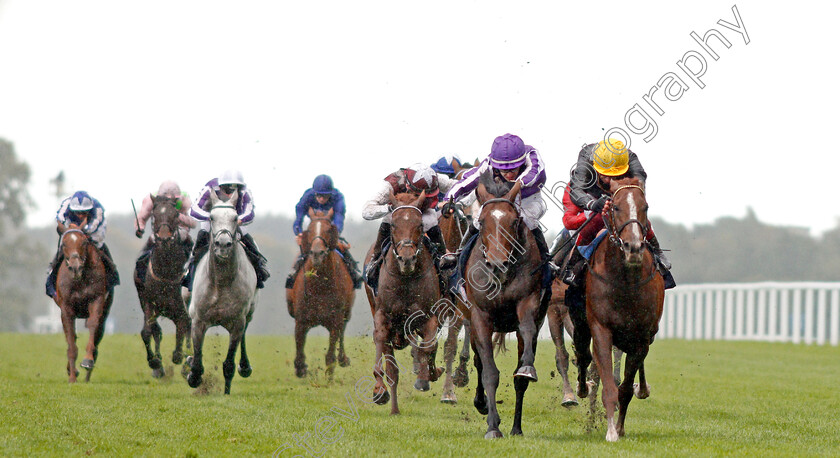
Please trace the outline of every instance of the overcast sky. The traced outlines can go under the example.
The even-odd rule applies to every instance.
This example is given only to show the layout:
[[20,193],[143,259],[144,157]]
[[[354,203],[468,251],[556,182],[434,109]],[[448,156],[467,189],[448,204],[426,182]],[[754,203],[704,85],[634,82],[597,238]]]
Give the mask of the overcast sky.
[[[359,220],[362,204],[377,190],[379,181],[396,168],[454,153],[469,160],[487,155],[494,137],[510,131],[541,151],[550,183],[566,179],[582,143],[596,142],[613,126],[629,131],[624,116],[637,103],[658,126],[654,138],[631,134],[632,146],[647,170],[650,214],[690,226],[726,215],[742,217],[749,205],[767,223],[810,227],[815,235],[836,225],[840,210],[834,200],[837,148],[832,136],[838,121],[837,6],[807,2],[707,1],[688,4],[612,2],[430,2],[128,1],[0,0],[0,136],[15,143],[16,151],[34,170],[30,190],[38,205],[27,221],[34,226],[52,224],[58,200],[52,195],[48,180],[64,170],[70,191],[83,188],[102,201],[107,214],[131,213],[131,197],[137,202],[166,178],[176,179],[191,196],[224,168],[239,167],[253,191],[258,213],[292,214],[295,203],[317,174],[329,173],[348,201],[348,217]],[[661,90],[651,96],[661,115],[642,98],[659,82],[671,71],[688,87],[675,102],[667,100]],[[699,85],[677,65],[688,51],[697,51],[707,65]],[[714,27],[732,44],[728,49],[715,38],[709,40],[716,61],[689,35],[693,31],[701,37]],[[560,212],[552,211],[542,220],[549,228],[560,228]],[[718,23],[738,24],[731,7],[736,4],[746,35]],[[689,57],[688,71],[699,71],[699,59]],[[640,127],[641,113],[630,117]]]

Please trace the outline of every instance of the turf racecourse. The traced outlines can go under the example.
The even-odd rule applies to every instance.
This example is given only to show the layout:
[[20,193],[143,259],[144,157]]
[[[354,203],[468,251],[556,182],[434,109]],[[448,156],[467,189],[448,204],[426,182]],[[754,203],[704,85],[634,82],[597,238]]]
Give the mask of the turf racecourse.
[[[524,437],[509,437],[514,405],[513,379],[514,351],[498,357],[502,380],[499,393],[503,440],[483,440],[486,422],[472,407],[475,372],[468,388],[458,389],[459,402],[455,407],[439,403],[441,382],[433,383],[430,393],[415,392],[409,369],[400,382],[400,416],[390,418],[387,407],[363,403],[356,394],[356,381],[362,394],[374,360],[371,337],[348,339],[351,367],[337,369],[332,383],[323,376],[325,338],[310,338],[307,349],[311,378],[297,379],[293,374],[294,345],[291,337],[250,336],[248,345],[254,372],[248,380],[235,376],[230,397],[222,394],[221,358],[227,343],[226,332],[211,330],[206,346],[206,387],[191,390],[171,362],[164,364],[169,372],[163,380],[151,379],[139,335],[106,335],[91,383],[67,384],[65,372],[66,346],[62,335],[0,334],[1,455],[208,456],[271,455],[288,443],[281,456],[559,456],[727,456],[731,455],[780,456],[837,455],[840,451],[840,398],[837,387],[840,376],[839,348],[763,343],[656,341],[647,362],[647,373],[653,389],[651,399],[632,401],[627,423],[627,436],[612,444],[606,443],[603,417],[590,424],[583,405],[570,410],[560,407],[559,377],[555,377],[552,343],[541,340],[536,361],[540,382],[532,384],[526,396],[523,423]],[[171,355],[173,338],[165,335],[163,355]],[[411,368],[407,350],[400,352],[399,361],[407,369]],[[306,442],[310,451],[296,444]]]

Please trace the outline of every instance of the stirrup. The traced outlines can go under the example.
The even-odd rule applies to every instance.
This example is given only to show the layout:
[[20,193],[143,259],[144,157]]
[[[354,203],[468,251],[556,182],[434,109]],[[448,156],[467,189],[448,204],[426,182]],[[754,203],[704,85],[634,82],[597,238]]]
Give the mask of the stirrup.
[[460,255],[460,250],[457,252],[448,252],[442,255],[440,258],[439,266],[441,270],[445,270],[450,269],[456,266]]

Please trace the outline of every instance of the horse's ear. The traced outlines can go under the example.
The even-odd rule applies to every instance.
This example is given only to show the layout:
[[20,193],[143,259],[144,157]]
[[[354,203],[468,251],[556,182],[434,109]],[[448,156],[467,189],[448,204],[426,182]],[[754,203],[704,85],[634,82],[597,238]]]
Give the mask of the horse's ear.
[[612,179],[611,178],[609,188],[610,194],[615,194],[615,193],[622,185],[619,181],[619,180]]
[[392,206],[396,208],[396,207],[400,206],[400,204],[397,200],[393,190],[393,187],[389,187],[389,194],[388,198],[389,202]]
[[331,208],[327,213],[326,216],[326,218],[331,220],[333,218],[334,214],[334,209]]
[[419,209],[423,210],[424,209],[420,207],[425,204],[426,199],[426,195],[425,190],[423,190],[416,200],[410,205],[413,206]]
[[479,183],[479,184],[475,191],[478,199],[479,204],[483,205],[486,201],[490,200],[491,196],[486,189],[485,185],[483,183]]
[[307,213],[310,218],[310,219],[314,219],[316,215],[315,216],[315,212],[314,208],[310,207],[307,212]]
[[522,187],[522,182],[518,180],[517,180],[514,185],[512,189],[506,194],[505,199],[511,201],[512,203],[517,196],[520,192]]
[[230,196],[229,201],[230,205],[236,205],[238,201],[239,196],[239,192],[238,190],[234,190],[232,194]]
[[211,206],[215,206],[219,203],[220,199],[215,191],[211,189],[209,193],[210,200],[211,204]]

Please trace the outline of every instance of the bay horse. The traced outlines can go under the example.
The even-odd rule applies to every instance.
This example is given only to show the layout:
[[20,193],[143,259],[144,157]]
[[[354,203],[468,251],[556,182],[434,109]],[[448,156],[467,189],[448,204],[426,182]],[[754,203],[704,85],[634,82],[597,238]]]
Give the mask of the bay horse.
[[210,213],[210,250],[196,265],[193,289],[189,309],[192,325],[191,331],[195,355],[187,359],[190,369],[187,380],[190,387],[195,388],[201,384],[204,370],[202,358],[203,342],[208,327],[220,325],[230,333],[228,353],[223,364],[223,373],[225,380],[225,395],[230,394],[231,383],[234,375],[236,350],[241,346],[239,373],[243,378],[250,377],[252,370],[246,352],[245,334],[254,312],[257,299],[257,277],[253,266],[248,259],[244,248],[239,240],[241,236],[238,230],[238,214],[234,206],[239,194],[235,191],[226,202],[221,200],[213,192],[209,193],[212,206]]
[[[424,240],[425,235],[422,219],[426,197],[425,191],[418,196],[408,193],[391,196],[392,214],[391,244],[383,254],[384,258],[379,277],[378,294],[374,296],[372,288],[365,286],[374,321],[374,340],[376,348],[376,361],[373,372],[376,383],[374,390],[374,401],[381,406],[391,400],[391,415],[400,413],[397,400],[397,388],[399,377],[399,370],[394,357],[394,349],[403,349],[411,343],[418,347],[419,371],[414,387],[420,391],[429,391],[429,382],[439,378],[444,369],[434,367],[437,348],[436,337],[439,325],[438,319],[433,309],[442,296],[440,284],[430,251]],[[373,251],[373,245],[367,254],[365,264],[369,264]],[[391,389],[390,397],[382,377],[387,377],[387,382]]]
[[324,214],[310,209],[309,214],[311,221],[302,238],[301,249],[306,255],[306,260],[296,276],[293,288],[286,290],[286,298],[290,313],[295,320],[296,357],[294,363],[296,376],[304,377],[307,372],[304,350],[306,335],[311,328],[321,325],[329,331],[329,346],[325,358],[327,376],[331,377],[334,371],[336,360],[336,342],[339,344],[338,364],[343,367],[349,366],[350,360],[345,353],[344,342],[344,333],[355,297],[352,279],[337,249],[339,242],[339,234],[337,229],[332,223],[333,209]]
[[[483,173],[476,191],[481,208],[479,215],[480,229],[476,249],[472,250],[466,262],[465,282],[466,304],[459,300],[458,305],[470,320],[472,348],[475,354],[474,363],[478,373],[474,405],[479,412],[487,416],[488,429],[484,438],[499,438],[503,436],[499,429],[500,419],[496,406],[496,392],[499,382],[499,372],[493,357],[493,333],[516,332],[518,341],[518,364],[514,374],[516,397],[515,415],[511,435],[522,435],[521,418],[525,391],[531,381],[538,381],[534,363],[538,331],[544,320],[547,308],[541,307],[541,289],[542,275],[531,274],[540,269],[542,262],[537,244],[521,217],[516,201],[521,189],[521,182],[517,181],[515,185],[494,182],[491,173]],[[497,343],[505,341],[502,336]]]
[[[610,181],[611,201],[604,211],[604,222],[609,238],[599,245],[590,259],[585,281],[586,307],[586,323],[576,324],[575,332],[587,334],[575,337],[578,369],[587,367],[592,358],[588,343],[591,334],[598,371],[603,384],[602,397],[607,419],[606,441],[614,442],[625,434],[624,424],[629,404],[634,394],[641,399],[648,397],[651,389],[645,381],[644,360],[654,339],[663,310],[664,298],[664,281],[656,266],[654,258],[645,241],[648,224],[647,215],[648,206],[641,182],[633,177]],[[619,388],[609,375],[612,360],[611,349],[613,345],[626,354],[624,378]],[[589,388],[579,373],[578,396],[587,398]],[[639,372],[639,384],[634,388],[635,375]],[[617,402],[619,406],[618,421],[614,417]],[[577,344],[586,341],[586,345]]]
[[[141,336],[145,346],[148,365],[153,371],[153,377],[160,378],[166,374],[161,361],[160,346],[162,332],[157,320],[160,315],[172,320],[176,327],[176,342],[172,357],[172,363],[181,364],[183,356],[182,346],[185,337],[189,337],[191,323],[181,292],[181,282],[183,274],[183,267],[189,256],[189,252],[185,249],[186,241],[181,239],[179,227],[179,212],[177,208],[177,198],[162,196],[151,196],[153,204],[152,217],[153,234],[147,243],[152,245],[147,263],[145,279],[141,280],[136,269],[134,279],[144,317],[144,321]],[[150,341],[154,337],[155,351],[152,353]]]
[[76,343],[75,322],[76,317],[86,319],[86,326],[89,331],[89,339],[81,366],[87,371],[85,381],[89,382],[98,354],[98,347],[104,335],[105,323],[113,301],[113,288],[108,287],[106,268],[99,251],[92,240],[80,229],[86,222],[79,225],[71,224],[62,231],[60,240],[61,262],[57,271],[55,302],[61,310],[61,318],[64,332],[68,346],[67,354],[68,358],[67,369],[70,383],[75,383],[79,372],[75,367],[78,350]]

